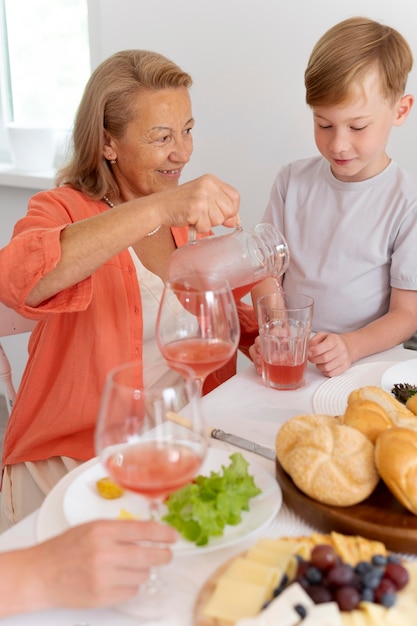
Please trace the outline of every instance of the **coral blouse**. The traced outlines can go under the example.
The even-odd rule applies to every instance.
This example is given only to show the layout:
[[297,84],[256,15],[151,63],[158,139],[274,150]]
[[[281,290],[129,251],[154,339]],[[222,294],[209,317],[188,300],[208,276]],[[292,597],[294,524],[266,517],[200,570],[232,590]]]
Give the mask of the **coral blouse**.
[[[94,431],[100,398],[105,378],[110,369],[124,362],[142,359],[142,340],[143,324],[140,288],[131,254],[126,250],[109,260],[90,277],[59,293],[35,308],[24,305],[27,296],[38,281],[55,267],[60,257],[60,233],[68,224],[91,217],[109,209],[102,201],[97,201],[70,187],[61,187],[40,193],[31,198],[26,216],[17,222],[11,242],[0,251],[0,297],[4,303],[27,317],[38,320],[29,340],[29,356],[10,418],[3,446],[3,466],[21,462],[41,460],[55,456],[67,456],[85,461],[95,456]],[[243,351],[247,350],[257,333],[256,319],[251,308],[242,303],[238,305],[242,324]],[[236,355],[225,367],[212,375],[205,390],[209,390],[235,373]],[[187,242],[188,228],[172,228],[177,247]]]

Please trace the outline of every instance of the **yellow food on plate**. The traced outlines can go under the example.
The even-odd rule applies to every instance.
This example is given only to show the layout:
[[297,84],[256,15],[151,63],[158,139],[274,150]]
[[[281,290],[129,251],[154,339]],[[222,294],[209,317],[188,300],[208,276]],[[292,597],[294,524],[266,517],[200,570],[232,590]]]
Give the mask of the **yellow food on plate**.
[[373,491],[379,481],[379,476],[375,466],[373,445],[365,435],[356,429],[339,423],[328,415],[302,415],[290,419],[281,426],[276,437],[276,449],[277,457],[282,467],[291,477],[296,486],[305,494],[322,503],[335,506],[350,506],[365,500]]
[[122,508],[119,513],[117,519],[126,520],[135,520],[140,519],[139,517],[133,514],[129,511],[123,508]]
[[113,499],[120,498],[124,493],[124,489],[110,478],[108,477],[104,477],[96,481],[97,489],[99,493],[103,498],[108,499]]

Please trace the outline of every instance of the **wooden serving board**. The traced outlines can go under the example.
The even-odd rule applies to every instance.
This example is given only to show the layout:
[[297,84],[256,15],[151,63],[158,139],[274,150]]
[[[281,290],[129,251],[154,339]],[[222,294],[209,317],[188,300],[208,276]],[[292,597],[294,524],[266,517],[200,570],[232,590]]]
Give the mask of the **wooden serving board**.
[[297,488],[289,475],[285,472],[276,458],[276,476],[282,490],[284,500],[289,507],[307,522],[320,531],[327,533],[333,530],[345,534],[356,534],[370,539],[382,541],[389,550],[409,554],[417,554],[417,516],[405,509],[381,481],[371,495],[364,501],[356,505],[348,507],[340,507],[330,506],[311,499]]

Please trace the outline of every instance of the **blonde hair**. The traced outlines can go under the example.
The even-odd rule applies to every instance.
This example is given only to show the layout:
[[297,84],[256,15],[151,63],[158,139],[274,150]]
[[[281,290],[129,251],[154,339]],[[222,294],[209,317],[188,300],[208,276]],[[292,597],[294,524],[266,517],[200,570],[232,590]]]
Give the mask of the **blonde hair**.
[[392,104],[405,93],[408,75],[413,65],[413,56],[410,46],[400,33],[390,27],[364,17],[353,17],[337,24],[328,30],[319,40],[313,48],[305,73],[306,101],[309,106],[327,106],[345,103],[352,95],[352,88],[361,84],[366,75],[374,68],[378,71],[382,96]]
[[191,87],[193,78],[174,63],[160,54],[144,50],[124,50],[116,53],[100,64],[92,74],[86,86],[76,115],[72,137],[72,154],[69,163],[59,170],[56,179],[58,185],[69,184],[97,200],[105,195],[118,194],[118,188],[108,161],[103,157],[104,139],[104,129],[115,138],[123,137],[127,124],[134,118],[137,95],[142,91],[162,90],[168,88]]

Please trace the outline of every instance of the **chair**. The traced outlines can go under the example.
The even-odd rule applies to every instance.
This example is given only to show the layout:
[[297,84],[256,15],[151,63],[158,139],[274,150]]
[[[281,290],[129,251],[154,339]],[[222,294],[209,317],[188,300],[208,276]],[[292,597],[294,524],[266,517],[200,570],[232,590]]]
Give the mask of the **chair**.
[[[33,328],[36,322],[23,317],[0,302],[0,338],[26,332],[30,332]],[[0,341],[0,383],[3,382],[4,384],[6,403],[8,414],[10,414],[16,396],[16,392],[13,383],[10,362]]]

